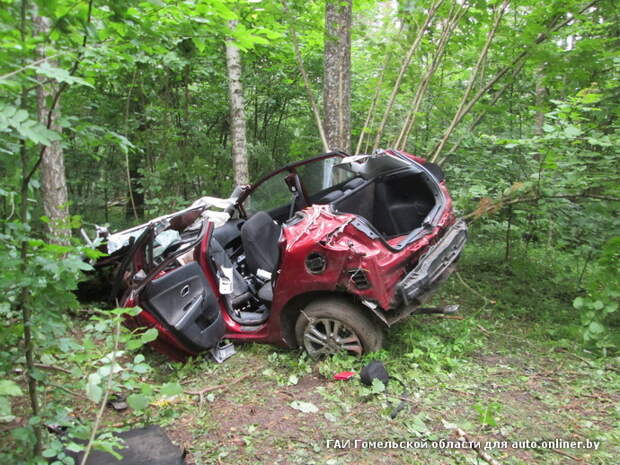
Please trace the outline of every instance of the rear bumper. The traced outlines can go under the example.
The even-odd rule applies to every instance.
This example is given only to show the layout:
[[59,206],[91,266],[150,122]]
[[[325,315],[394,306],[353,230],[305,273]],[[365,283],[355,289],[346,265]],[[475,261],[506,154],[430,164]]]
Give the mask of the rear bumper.
[[415,268],[402,279],[397,286],[397,291],[402,300],[404,306],[419,304],[430,292],[454,270],[453,264],[458,258],[467,240],[467,225],[463,220],[459,220],[445,233],[443,237],[422,256]]

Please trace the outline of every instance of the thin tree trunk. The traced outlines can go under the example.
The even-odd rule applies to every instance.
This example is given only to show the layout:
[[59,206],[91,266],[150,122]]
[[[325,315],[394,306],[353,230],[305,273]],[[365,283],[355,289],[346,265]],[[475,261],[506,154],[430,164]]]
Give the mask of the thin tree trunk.
[[399,74],[392,90],[382,119],[376,134],[373,146],[373,151],[379,147],[385,127],[395,101],[396,96],[400,88],[400,84],[423,37],[425,32],[435,15],[444,0],[435,0],[429,11],[412,44],[403,62],[399,71]]
[[351,77],[351,34],[352,0],[327,0],[325,7],[325,36],[324,59],[323,100],[325,137],[330,148],[350,152],[350,125]]
[[[515,57],[511,63],[505,66],[490,79],[488,83],[477,92],[463,108],[459,107],[455,116],[456,121],[452,128],[447,129],[442,139],[428,155],[430,161],[435,162],[441,153],[441,150],[447,141],[454,129],[471,110],[480,99],[484,95],[500,80],[512,69],[515,69],[523,60],[529,56],[535,46],[549,39],[550,35],[575,20],[575,16],[571,15],[566,17],[564,20],[558,23],[559,17],[554,18],[547,32],[539,34],[536,40],[516,57]],[[582,14],[599,1],[593,0],[578,10],[578,14]]]
[[[125,216],[128,220],[130,216],[130,212],[133,212],[134,217],[137,221],[139,218],[134,191],[134,185],[136,184],[132,179],[132,172],[128,149],[124,149],[125,164],[126,178],[128,190],[129,202],[126,208]],[[125,104],[124,119],[124,125],[125,137],[129,137],[129,112],[132,92],[134,87],[137,72],[137,68],[135,68],[132,74],[132,79],[129,88]],[[133,168],[133,173],[135,174],[137,168]]]
[[281,123],[284,116],[286,112],[286,108],[289,100],[285,100],[280,111],[274,133],[272,149],[272,157],[274,157],[275,158],[280,129]]
[[[43,154],[40,165],[41,175],[42,198],[45,215],[51,220],[46,223],[46,229],[49,235],[49,241],[58,244],[68,245],[71,232],[68,226],[69,211],[68,206],[68,197],[64,161],[64,156],[61,141],[54,141],[48,146],[43,148]],[[41,124],[48,126],[52,130],[60,134],[62,129],[58,123],[60,116],[60,102],[58,98],[50,114],[50,99],[58,93],[59,85],[49,80],[44,76],[40,75],[36,77],[39,84],[36,91],[37,95],[38,117]],[[49,33],[51,26],[51,19],[36,15],[33,19],[37,35],[44,37]],[[37,48],[38,59],[45,59],[46,55],[45,44],[41,43]],[[48,60],[51,66],[57,66],[56,61]]]
[[[244,105],[243,90],[241,80],[241,56],[238,47],[234,45],[232,38],[228,37],[226,40],[226,58],[229,83],[230,114],[231,122],[231,138],[234,178],[237,185],[244,185],[249,183],[249,178],[247,154],[246,141],[246,131]],[[232,30],[236,29],[237,23],[236,19],[228,22],[228,27]]]
[[509,4],[510,0],[504,0],[495,16],[492,26],[489,31],[485,42],[471,76],[467,87],[463,95],[458,108],[450,124],[446,130],[442,138],[435,148],[432,153],[431,161],[435,161],[443,149],[448,139],[456,127],[460,122],[464,116],[467,103],[487,55],[491,44],[495,36],[502,18]]
[[543,83],[543,68],[542,66],[536,71],[535,76],[536,83],[535,86],[535,101],[536,111],[534,129],[534,134],[538,136],[543,136],[544,115],[545,115],[544,109],[545,99],[547,91]]
[[[21,288],[16,304],[16,308],[21,314],[23,329],[23,336],[24,352],[26,363],[26,374],[30,407],[31,411],[31,418],[38,418],[40,413],[40,407],[37,389],[37,380],[34,373],[35,367],[34,357],[35,351],[32,330],[32,311],[29,300],[29,293],[26,287]],[[19,219],[24,225],[28,223],[29,218],[28,199],[30,178],[32,172],[29,167],[29,156],[25,140],[20,140],[20,157],[22,177],[20,192]],[[26,38],[27,34],[26,15],[29,6],[27,0],[22,0],[20,7],[20,33],[22,46],[26,51]],[[38,458],[42,451],[43,428],[41,424],[37,422],[32,425],[34,433],[33,455]],[[20,262],[19,269],[22,276],[26,273],[28,264],[29,242],[25,237],[20,243]],[[28,91],[22,90],[20,105],[25,106]]]
[[[455,152],[462,142],[467,134],[472,134],[475,129],[482,121],[488,112],[488,109],[483,109],[477,116],[466,132],[461,135],[446,154],[436,163],[443,165],[449,156],[450,157]],[[492,108],[499,100],[503,96],[507,89],[511,87],[513,81],[510,81],[503,86],[500,90],[496,92],[488,105],[485,106],[488,108]],[[519,65],[515,68],[511,74],[513,79],[518,75],[523,68],[526,60],[522,60]]]
[[513,217],[513,207],[511,204],[508,208],[508,213],[506,233],[505,242],[505,255],[504,260],[508,263],[510,259],[511,253],[511,228]]
[[[355,154],[359,154],[366,133],[368,132],[370,137],[371,127],[373,123],[373,119],[375,114],[375,109],[380,97],[386,70],[392,57],[393,47],[388,45],[384,61],[376,85],[374,94],[363,126],[361,130],[357,145],[355,150]],[[402,23],[394,42],[397,44],[402,32]]]
[[[24,351],[26,362],[26,373],[28,390],[31,413],[31,418],[38,418],[40,414],[40,407],[39,398],[37,390],[37,380],[34,375],[35,367],[35,346],[32,329],[32,310],[29,300],[30,294],[27,287],[22,287],[18,297],[17,308],[21,311],[23,327]],[[28,206],[28,199],[29,181],[24,179],[21,186],[20,198],[20,219],[23,224],[27,224],[29,215]],[[39,456],[42,450],[43,430],[41,424],[37,423],[33,425],[35,440],[33,447],[33,452],[35,456]],[[20,250],[20,272],[23,276],[27,270],[28,263],[29,245],[27,240],[22,240]],[[22,167],[22,172],[25,177],[29,169],[29,159],[25,141],[21,140],[20,155]],[[22,95],[22,103],[26,96]],[[23,1],[22,7],[27,2]]]
[[[296,32],[292,22],[289,22],[289,32],[291,40],[293,44],[295,57],[300,73],[302,76],[309,104],[310,104],[320,136],[324,151],[329,153],[330,147],[325,132],[319,109],[315,101],[310,83],[301,54]],[[282,0],[282,3],[286,16],[292,19],[287,5],[286,0]]]
[[442,62],[446,47],[459,21],[469,8],[469,4],[459,9],[458,5],[454,4],[441,34],[439,42],[432,60],[418,84],[412,104],[412,107],[406,118],[399,136],[393,145],[395,147],[405,148],[409,134],[414,126],[420,106],[424,98],[432,78],[440,63]]

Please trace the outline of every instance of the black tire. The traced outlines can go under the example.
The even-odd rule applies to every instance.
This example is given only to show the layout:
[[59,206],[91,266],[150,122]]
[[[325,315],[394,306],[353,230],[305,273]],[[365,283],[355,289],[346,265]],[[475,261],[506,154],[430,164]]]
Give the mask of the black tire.
[[313,301],[301,311],[295,326],[295,334],[299,345],[313,358],[318,358],[338,352],[345,351],[358,356],[379,350],[382,346],[383,340],[383,329],[353,303],[345,298],[339,298],[335,297]]

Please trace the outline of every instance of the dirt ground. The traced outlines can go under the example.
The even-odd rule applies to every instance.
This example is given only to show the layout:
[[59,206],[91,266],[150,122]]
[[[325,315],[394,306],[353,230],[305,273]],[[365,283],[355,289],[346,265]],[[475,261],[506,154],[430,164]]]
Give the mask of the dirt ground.
[[[193,367],[189,378],[181,381],[191,390],[220,385],[225,385],[203,396],[184,395],[156,414],[174,441],[188,451],[187,462],[191,464],[419,464],[478,464],[494,460],[502,464],[615,464],[620,453],[618,424],[620,399],[617,366],[598,366],[566,350],[550,350],[543,342],[519,337],[519,326],[488,332],[481,322],[471,336],[479,339],[479,347],[462,357],[452,357],[449,369],[437,362],[437,368],[421,367],[412,358],[409,369],[401,356],[397,361],[390,359],[390,349],[399,339],[389,341],[385,351],[379,355],[402,383],[391,381],[384,392],[375,392],[361,385],[357,377],[347,381],[333,381],[333,373],[348,368],[357,372],[365,361],[343,358],[318,362],[307,361],[297,352],[279,351],[271,347],[252,345],[237,347],[238,353],[220,366],[204,360]],[[480,443],[479,450],[459,447],[458,429],[465,433],[467,440]],[[389,415],[400,402],[404,407],[393,420]],[[423,323],[427,325],[444,324],[429,316]],[[202,377],[195,374],[201,369],[208,371]],[[296,409],[296,401],[309,408]],[[595,440],[599,445],[597,450],[591,447]],[[463,320],[449,323],[458,326]]]

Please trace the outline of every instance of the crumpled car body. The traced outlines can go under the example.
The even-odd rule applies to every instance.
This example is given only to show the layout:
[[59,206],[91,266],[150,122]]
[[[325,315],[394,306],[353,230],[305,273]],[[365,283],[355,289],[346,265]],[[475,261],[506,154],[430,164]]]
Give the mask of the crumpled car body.
[[141,313],[126,320],[130,327],[156,327],[160,333],[153,345],[177,361],[215,346],[222,338],[304,348],[314,358],[344,350],[356,355],[380,349],[383,331],[418,310],[442,281],[450,275],[465,243],[467,229],[464,222],[456,218],[440,167],[401,151],[387,150],[368,155],[351,157],[336,151],[284,166],[250,185],[237,187],[229,199],[203,197],[188,208],[125,231],[103,236],[109,255],[97,263],[97,267],[114,266],[111,295],[122,306],[140,307]]

